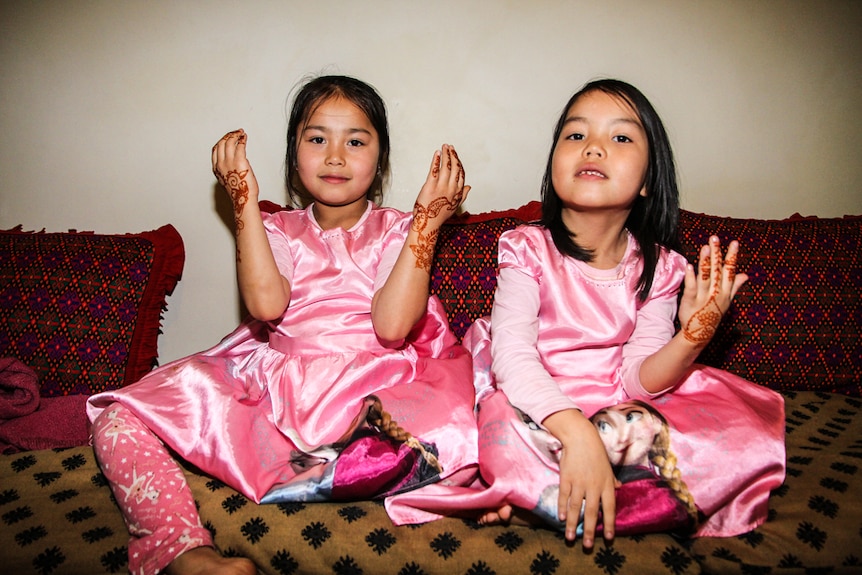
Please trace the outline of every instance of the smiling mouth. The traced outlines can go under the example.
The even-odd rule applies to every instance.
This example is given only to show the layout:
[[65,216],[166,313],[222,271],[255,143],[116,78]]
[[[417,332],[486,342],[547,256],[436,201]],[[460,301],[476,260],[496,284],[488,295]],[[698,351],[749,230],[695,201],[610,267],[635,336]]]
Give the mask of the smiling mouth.
[[606,176],[602,173],[598,171],[594,170],[583,170],[577,173],[578,176],[591,176],[595,177],[606,178]]

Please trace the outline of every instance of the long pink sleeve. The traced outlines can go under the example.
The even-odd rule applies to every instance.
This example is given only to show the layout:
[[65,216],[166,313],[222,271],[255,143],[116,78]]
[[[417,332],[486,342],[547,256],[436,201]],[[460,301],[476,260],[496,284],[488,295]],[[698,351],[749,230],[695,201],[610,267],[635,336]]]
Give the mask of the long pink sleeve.
[[571,408],[592,409],[597,398],[604,397],[613,403],[631,397],[655,397],[643,390],[639,375],[642,362],[673,337],[678,293],[685,269],[685,259],[680,255],[663,249],[647,302],[639,303],[634,289],[642,264],[637,244],[632,239],[623,263],[624,277],[602,277],[600,272],[558,253],[549,237],[538,228],[527,227],[502,234],[499,245],[500,260],[497,289],[491,320],[491,342],[492,366],[497,385],[514,405],[539,422],[558,411]]
[[666,392],[650,393],[643,388],[640,381],[640,368],[644,360],[665,345],[673,336],[675,332],[674,320],[678,309],[678,292],[684,273],[685,261],[679,254],[665,252],[666,257],[660,258],[652,289],[646,302],[638,309],[633,333],[623,347],[623,359],[619,374],[626,394],[632,398],[651,398],[659,396]]
[[543,365],[537,347],[540,300],[537,281],[519,269],[503,266],[499,271],[497,289],[491,315],[493,369],[499,387],[507,396],[512,404],[528,415],[536,422],[541,422],[552,413],[571,408],[577,409],[577,405],[565,395]]

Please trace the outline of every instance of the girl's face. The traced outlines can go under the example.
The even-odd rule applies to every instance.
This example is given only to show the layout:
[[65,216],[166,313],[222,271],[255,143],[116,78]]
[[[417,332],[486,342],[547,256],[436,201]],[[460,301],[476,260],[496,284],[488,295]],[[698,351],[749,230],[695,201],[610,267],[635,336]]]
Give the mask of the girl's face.
[[622,403],[602,410],[593,418],[593,422],[606,449],[610,462],[614,466],[627,465],[638,465],[649,466],[649,453],[654,443],[656,435],[661,431],[662,422],[646,409],[638,405]]
[[619,98],[597,90],[581,95],[567,112],[564,126],[555,145],[552,161],[552,183],[565,208],[582,211],[629,211],[638,195],[646,196],[644,185],[648,163],[648,143],[645,131],[634,109]]
[[333,97],[319,104],[304,124],[299,127],[297,135],[297,172],[303,185],[317,203],[331,207],[355,206],[364,210],[366,195],[372,184],[378,168],[379,148],[378,134],[367,117],[355,104],[341,97]]

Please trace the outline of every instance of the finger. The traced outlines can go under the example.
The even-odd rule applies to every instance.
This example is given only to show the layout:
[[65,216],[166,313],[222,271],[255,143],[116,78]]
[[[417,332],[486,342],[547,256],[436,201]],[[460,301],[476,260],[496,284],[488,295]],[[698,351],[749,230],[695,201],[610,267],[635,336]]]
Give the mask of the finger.
[[428,177],[425,182],[428,182],[439,177],[440,168],[441,162],[441,151],[436,149],[433,155]]
[[713,291],[716,292],[720,289],[721,285],[723,264],[724,264],[722,252],[719,238],[713,235],[710,239],[712,274],[712,283]]
[[686,267],[684,279],[684,286],[683,295],[688,294],[693,298],[697,289],[697,275],[694,266],[691,264],[687,264]]
[[226,156],[229,138],[237,131],[233,131],[225,134],[213,147],[213,164],[223,166]]
[[[605,540],[609,541],[613,539],[615,534],[615,494],[613,488],[605,491],[603,494],[601,502],[602,506],[602,514],[603,536]],[[616,486],[618,486],[619,482],[615,481]]]
[[222,154],[221,158],[224,163],[225,167],[233,165],[236,147],[236,132],[232,132],[226,135],[223,143],[220,147]]
[[747,274],[738,272],[731,287],[731,300],[735,297],[738,291],[741,287],[749,278]]
[[571,496],[571,488],[570,484],[561,482],[558,497],[558,518],[562,521],[566,521],[568,514],[568,503]]
[[451,154],[453,161],[453,178],[456,184],[459,188],[463,186],[465,181],[466,176],[464,168],[455,148],[450,145]]
[[734,284],[737,273],[737,265],[739,250],[739,243],[735,240],[730,242],[724,261],[724,281],[728,290],[730,290]]
[[[594,543],[596,526],[598,522],[599,507],[599,503],[595,498],[591,497],[584,501],[583,518],[583,547],[586,549],[591,549]],[[569,527],[567,521],[567,539],[569,532]]]
[[698,270],[699,286],[709,282],[711,269],[711,249],[708,243],[700,247],[701,248],[699,253]]
[[453,178],[453,174],[457,174],[457,170],[453,170],[454,162],[452,154],[452,148],[448,144],[444,144],[441,150],[441,176],[440,181],[448,187],[454,186]]
[[471,190],[471,186],[467,185],[463,188],[462,192],[462,196],[459,205],[463,205],[466,200],[470,190]]

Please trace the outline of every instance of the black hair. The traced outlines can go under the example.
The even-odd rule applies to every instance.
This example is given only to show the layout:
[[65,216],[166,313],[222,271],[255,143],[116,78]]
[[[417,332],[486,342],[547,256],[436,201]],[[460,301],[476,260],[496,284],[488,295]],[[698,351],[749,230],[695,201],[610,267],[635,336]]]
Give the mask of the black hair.
[[593,252],[577,244],[574,232],[568,229],[562,219],[563,205],[554,188],[552,180],[552,166],[555,148],[564,127],[569,110],[581,96],[595,91],[599,91],[620,99],[636,113],[646,133],[648,145],[648,165],[644,183],[646,195],[637,197],[624,225],[637,241],[644,259],[644,268],[637,285],[639,299],[644,302],[651,288],[661,247],[679,251],[677,231],[679,220],[679,195],[677,178],[671,145],[662,121],[651,103],[637,88],[623,81],[612,79],[599,79],[586,84],[570,98],[557,122],[541,190],[542,208],[541,224],[550,231],[555,245],[561,253],[579,260],[588,262],[593,260]]
[[365,197],[377,204],[382,200],[384,185],[389,175],[390,142],[386,107],[381,97],[373,87],[362,81],[348,76],[328,75],[314,78],[304,84],[295,96],[290,113],[287,130],[287,143],[285,159],[285,181],[289,197],[294,206],[306,206],[314,201],[303,185],[297,171],[297,136],[302,126],[310,119],[314,112],[321,104],[334,98],[344,98],[358,107],[367,117],[377,133],[379,144],[379,151],[376,175]]

